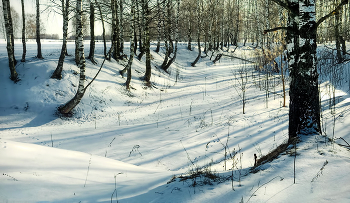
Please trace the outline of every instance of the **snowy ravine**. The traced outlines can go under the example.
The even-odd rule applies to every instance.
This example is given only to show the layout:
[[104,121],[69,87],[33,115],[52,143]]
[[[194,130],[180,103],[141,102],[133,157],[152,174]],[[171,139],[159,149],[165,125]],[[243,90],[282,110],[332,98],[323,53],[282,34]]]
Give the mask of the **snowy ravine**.
[[[276,159],[261,166],[257,173],[249,173],[254,163],[254,153],[260,158],[288,139],[288,107],[282,107],[282,87],[279,73],[267,76],[254,70],[254,64],[249,62],[253,57],[254,51],[250,46],[238,48],[230,57],[224,56],[214,64],[206,57],[199,60],[195,68],[190,65],[198,54],[198,50],[188,51],[185,43],[180,43],[176,62],[169,68],[170,74],[156,68],[162,63],[163,53],[152,52],[152,88],[146,88],[140,79],[145,73],[144,58],[140,61],[134,59],[132,69],[131,92],[125,90],[125,79],[119,73],[123,66],[115,61],[106,61],[101,73],[87,90],[84,97],[71,118],[59,118],[56,114],[57,107],[70,100],[76,92],[79,78],[79,71],[74,61],[74,42],[68,42],[69,55],[64,63],[62,80],[49,79],[56,67],[61,47],[61,41],[42,41],[43,60],[35,58],[37,45],[33,42],[27,42],[27,61],[23,63],[19,61],[16,67],[20,80],[16,85],[10,80],[5,40],[0,41],[0,202],[161,202],[350,202],[350,150],[343,146],[350,142],[349,126],[350,122],[349,74],[350,64],[344,64],[341,84],[337,82],[335,112],[329,106],[332,82],[323,77],[320,84],[322,107],[323,135],[302,136],[296,148],[290,148]],[[95,56],[98,64],[94,65],[87,59],[86,73],[87,83],[92,79],[102,63],[103,43],[97,43]],[[206,171],[219,177],[216,181],[203,177],[181,181],[180,177],[199,170]],[[246,80],[245,93],[246,99],[245,114],[242,113],[242,87]],[[17,40],[15,52],[17,60],[21,57],[21,43]],[[88,44],[85,44],[85,55],[88,55]],[[129,47],[127,43],[124,50],[128,54]],[[269,86],[266,92],[267,78]],[[335,144],[328,138],[335,139]],[[235,154],[232,161],[230,154]]]

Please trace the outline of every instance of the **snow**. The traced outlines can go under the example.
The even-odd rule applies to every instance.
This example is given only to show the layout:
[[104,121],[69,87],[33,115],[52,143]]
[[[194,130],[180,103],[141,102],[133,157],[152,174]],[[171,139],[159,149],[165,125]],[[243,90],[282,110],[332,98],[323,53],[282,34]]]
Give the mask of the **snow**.
[[[348,128],[350,122],[348,76],[350,65],[344,65],[343,84],[336,86],[336,105],[334,113],[329,107],[330,93],[329,88],[331,84],[326,76],[320,82],[322,104],[323,130],[328,137],[321,135],[303,136],[297,146],[297,157],[294,148],[290,148],[275,160],[263,165],[257,173],[251,173],[250,169],[254,164],[254,155],[263,156],[288,139],[288,107],[282,107],[282,85],[279,74],[270,74],[268,95],[266,89],[266,74],[254,71],[254,65],[240,59],[224,56],[214,64],[207,57],[200,59],[195,68],[190,65],[197,55],[197,50],[191,51],[186,50],[186,43],[179,43],[179,53],[168,74],[155,67],[162,63],[163,52],[158,53],[152,52],[152,88],[146,88],[140,78],[145,73],[144,60],[134,59],[130,93],[125,90],[125,79],[118,72],[124,67],[115,61],[106,61],[101,73],[87,90],[81,102],[76,108],[72,118],[59,118],[55,113],[56,108],[71,99],[77,90],[79,70],[74,63],[74,56],[68,56],[64,62],[63,80],[49,79],[57,64],[61,46],[60,42],[49,40],[42,43],[43,60],[36,59],[36,43],[28,43],[27,62],[18,62],[17,69],[21,81],[16,84],[10,81],[5,41],[0,41],[0,113],[0,202],[118,202],[294,202],[350,202],[349,181],[350,153],[348,149],[337,144],[347,145],[342,139],[338,139],[333,144],[328,138],[335,138],[342,138],[349,143],[350,139]],[[102,62],[103,44],[97,42],[96,51],[97,66],[86,60],[86,77],[88,82],[93,78]],[[180,177],[171,182],[173,176],[187,175],[197,170],[205,170],[218,175],[220,180],[215,181],[201,177],[180,181]],[[248,81],[246,88],[246,113],[242,115],[242,93],[241,76],[238,71],[247,71]],[[233,56],[247,59],[254,59],[254,50],[248,46],[237,49]],[[17,59],[21,58],[21,44],[17,40],[15,50]],[[67,51],[73,55],[74,43],[70,42]],[[89,41],[85,41],[85,53],[88,53]],[[294,185],[294,157],[296,165],[296,173]],[[227,158],[225,162],[225,147],[227,143]],[[232,161],[229,154],[237,153]],[[193,188],[194,180],[198,184]],[[129,48],[126,43],[126,54]]]

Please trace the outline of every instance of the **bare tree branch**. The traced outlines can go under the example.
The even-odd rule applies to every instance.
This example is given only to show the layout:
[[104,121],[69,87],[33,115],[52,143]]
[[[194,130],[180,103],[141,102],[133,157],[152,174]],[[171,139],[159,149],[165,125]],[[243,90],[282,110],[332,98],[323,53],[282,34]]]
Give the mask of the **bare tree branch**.
[[264,30],[264,34],[267,34],[268,32],[272,32],[280,30],[293,30],[291,28],[285,27],[275,27],[277,28],[267,29],[269,30]]
[[[343,0],[335,9],[325,16],[324,16],[317,21],[316,26],[317,27],[323,22],[330,17],[335,15],[338,14],[339,11],[342,7],[343,6],[347,4],[348,4],[349,0]],[[272,0],[274,1],[276,0]]]

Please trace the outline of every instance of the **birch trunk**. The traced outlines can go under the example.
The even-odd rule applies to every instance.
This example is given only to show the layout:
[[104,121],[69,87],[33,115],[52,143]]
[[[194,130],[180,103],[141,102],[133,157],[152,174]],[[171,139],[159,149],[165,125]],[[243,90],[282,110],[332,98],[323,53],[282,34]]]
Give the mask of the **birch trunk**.
[[316,41],[316,33],[317,29],[315,19],[315,0],[292,0],[290,9],[294,12],[290,12],[290,18],[289,27],[293,31],[288,31],[288,46],[290,73],[291,80],[290,87],[289,135],[290,140],[300,134],[307,134],[320,133],[320,108],[319,99],[318,76],[316,64],[316,50],[317,46]]
[[170,66],[175,60],[177,55],[178,43],[178,38],[179,28],[178,30],[179,24],[179,10],[180,2],[179,0],[175,1],[177,2],[177,7],[175,27],[175,47],[174,51],[173,56],[169,61],[163,68],[163,70],[167,71],[167,70]]
[[151,63],[150,44],[150,33],[149,29],[150,19],[150,13],[148,4],[148,0],[142,0],[144,17],[144,35],[145,39],[144,43],[146,56],[146,71],[144,77],[147,86],[150,86],[151,70]]
[[131,75],[131,68],[133,60],[135,48],[135,45],[133,40],[133,36],[135,28],[135,1],[138,1],[136,0],[131,0],[131,6],[130,21],[131,25],[130,23],[130,55],[127,66],[126,65],[127,76],[126,85],[126,89],[130,90],[130,85],[132,73]]
[[201,18],[200,11],[201,13],[200,4],[200,0],[197,0],[197,24],[198,22],[197,30],[197,34],[198,50],[198,55],[195,60],[195,61],[191,63],[191,67],[192,66],[194,67],[199,60],[201,55],[201,49],[200,40],[201,24]]
[[188,33],[187,31],[188,38],[187,49],[191,51],[192,51],[192,47],[191,46],[192,40],[191,35],[192,37],[191,19],[189,19],[188,22]]
[[26,52],[26,44],[25,29],[25,13],[24,4],[24,0],[21,0],[22,14],[22,40],[23,50],[22,57],[21,61],[24,62],[25,62]]
[[120,40],[120,46],[119,51],[121,55],[124,55],[123,48],[124,50],[124,31],[123,27],[124,29],[123,16],[123,0],[120,0],[119,6],[120,6],[119,16],[120,26],[120,36],[119,34]]
[[[167,4],[166,6],[164,1],[164,5],[163,10],[167,9],[165,10],[167,11],[166,18],[166,24],[164,21],[164,31],[165,49],[166,51],[165,56],[163,62],[161,66],[162,69],[164,69],[164,68],[168,62],[170,54],[172,53],[172,43],[170,35],[171,35],[171,7],[170,0],[167,0]],[[165,17],[165,14],[164,15]]]
[[120,54],[119,47],[120,49],[119,33],[119,28],[118,11],[117,0],[111,0],[112,19],[112,41],[113,51],[113,55],[112,55],[114,59],[118,60],[120,58]]
[[43,59],[41,48],[40,33],[40,5],[39,0],[36,0],[36,35],[37,51],[37,58],[42,59]]
[[61,114],[66,115],[71,115],[72,111],[80,102],[86,90],[84,87],[85,77],[85,64],[84,47],[83,38],[82,17],[82,0],[77,0],[76,7],[76,16],[77,28],[76,26],[77,32],[77,42],[78,48],[79,62],[78,66],[80,70],[80,76],[78,88],[76,95],[68,102],[64,105],[59,107],[58,109]]
[[102,23],[102,33],[103,37],[104,49],[104,57],[107,58],[106,43],[106,38],[105,29],[104,20],[101,7],[99,3],[98,4],[97,0],[95,0],[95,3],[98,7],[99,12]]
[[[144,50],[143,49],[143,41],[142,43],[143,37],[142,30],[142,26],[138,25],[139,39],[139,44],[138,42],[139,50],[143,55]],[[136,0],[136,5],[137,13],[136,20],[137,18],[136,22],[140,22],[140,11],[139,0]],[[135,26],[136,28],[136,24],[135,22]],[[137,48],[137,45],[136,46]]]
[[161,20],[161,16],[160,5],[159,0],[157,0],[157,15],[158,13],[157,18],[157,44],[155,52],[157,52],[158,53],[160,49],[161,32],[161,25],[162,21]]
[[2,1],[3,5],[3,10],[5,25],[6,33],[7,45],[6,49],[7,48],[9,64],[10,71],[11,75],[10,74],[10,79],[15,82],[19,81],[18,75],[15,68],[15,64],[14,47],[13,40],[14,42],[13,35],[13,29],[11,16],[10,9],[10,1],[8,0],[4,0]]
[[56,79],[62,79],[62,75],[63,65],[65,59],[67,47],[68,26],[68,17],[69,11],[68,13],[69,5],[69,0],[66,0],[66,2],[63,0],[62,1],[63,27],[63,42],[59,59],[57,66],[51,77],[51,78]]
[[[146,39],[146,32],[148,32],[144,29],[146,29],[146,24],[149,22],[146,22],[146,4],[147,4],[146,0],[141,0],[141,27],[139,24],[139,28],[140,34],[143,32],[142,38],[143,44],[142,49],[140,46],[140,52],[138,56],[137,55],[138,60],[141,60],[146,51],[147,48],[145,47],[147,46],[145,41]],[[141,34],[140,36],[140,41],[141,39]],[[140,43],[141,45],[141,40]]]
[[90,2],[90,37],[91,35],[90,44],[90,49],[88,58],[93,64],[97,64],[97,63],[94,58],[95,46],[95,36],[94,32],[95,24],[95,7],[93,2]]

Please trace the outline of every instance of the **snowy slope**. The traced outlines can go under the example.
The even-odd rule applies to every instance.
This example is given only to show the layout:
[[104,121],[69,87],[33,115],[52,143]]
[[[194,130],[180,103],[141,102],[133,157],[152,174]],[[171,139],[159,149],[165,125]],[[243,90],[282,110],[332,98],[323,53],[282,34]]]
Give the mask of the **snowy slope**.
[[[117,72],[124,67],[114,61],[108,61],[77,107],[72,118],[58,118],[55,114],[55,109],[73,97],[77,87],[79,69],[75,66],[72,56],[66,58],[62,81],[48,79],[56,67],[60,50],[60,42],[43,42],[44,61],[34,58],[36,44],[28,43],[27,62],[17,64],[17,69],[21,81],[14,85],[8,78],[6,43],[0,42],[0,96],[0,143],[0,201],[49,202],[110,202],[113,193],[113,202],[238,202],[340,202],[349,202],[349,150],[332,143],[323,136],[302,137],[303,142],[298,144],[296,160],[296,184],[293,184],[294,148],[273,162],[265,164],[258,173],[248,173],[254,162],[253,154],[265,155],[288,138],[288,107],[282,107],[282,87],[278,74],[269,75],[268,92],[266,86],[267,76],[254,70],[254,64],[236,58],[224,57],[214,65],[207,57],[200,60],[196,67],[189,66],[199,52],[185,50],[185,44],[180,44],[179,53],[168,74],[156,68],[162,63],[163,53],[152,52],[152,88],[146,88],[140,78],[144,73],[144,60],[134,59],[132,85],[133,89],[129,92],[125,90],[125,79]],[[344,72],[344,84],[336,89],[338,98],[335,114],[329,110],[329,82],[325,78],[321,85],[325,130],[329,138],[333,136],[333,119],[337,117],[334,132],[336,138],[342,137],[349,142],[349,110],[348,82],[345,77],[349,72]],[[179,179],[167,184],[173,177],[187,174],[202,167],[221,177],[219,181],[193,187],[193,178],[183,181]],[[87,60],[87,83],[91,80],[102,62],[102,44],[98,43],[96,48],[97,66]],[[245,114],[242,114],[242,83],[240,70],[247,74]],[[250,47],[241,47],[233,55],[245,59],[254,58]],[[225,144],[230,153],[237,152],[233,162],[230,158],[225,162]],[[21,57],[21,43],[16,44],[16,59]],[[73,54],[74,44],[70,43],[67,51]],[[200,177],[195,180],[202,184],[206,178]],[[124,50],[128,54],[128,44]],[[349,66],[345,66],[343,70],[349,70]],[[86,43],[86,54],[89,47]],[[229,178],[233,174],[233,181]]]

